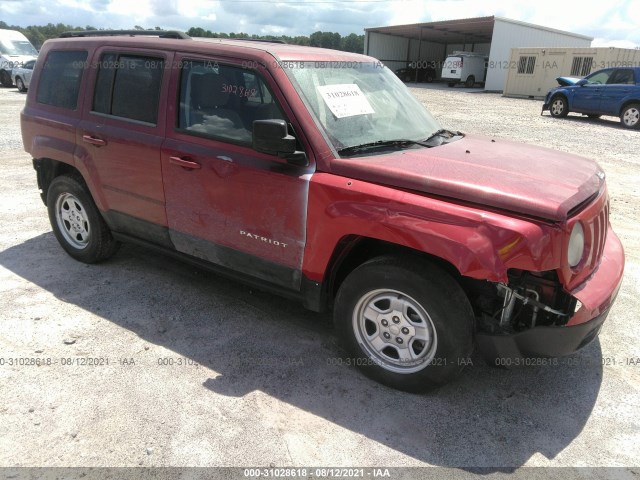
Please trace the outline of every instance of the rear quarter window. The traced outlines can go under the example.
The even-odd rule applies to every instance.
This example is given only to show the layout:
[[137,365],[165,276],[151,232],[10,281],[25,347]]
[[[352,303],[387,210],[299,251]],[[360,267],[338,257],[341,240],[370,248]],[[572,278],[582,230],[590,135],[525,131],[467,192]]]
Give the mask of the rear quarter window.
[[36,101],[42,104],[74,110],[77,108],[78,95],[83,74],[87,58],[87,51],[52,51],[48,55],[41,71],[39,83],[36,97]]

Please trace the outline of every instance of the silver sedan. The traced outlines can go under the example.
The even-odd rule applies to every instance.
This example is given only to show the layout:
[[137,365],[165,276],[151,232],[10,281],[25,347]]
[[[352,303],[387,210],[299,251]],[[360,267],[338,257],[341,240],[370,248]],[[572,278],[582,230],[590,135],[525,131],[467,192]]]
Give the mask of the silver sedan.
[[17,66],[12,69],[11,77],[14,83],[17,87],[20,92],[26,92],[29,87],[30,82],[35,64],[36,60],[33,60],[26,62],[21,66]]

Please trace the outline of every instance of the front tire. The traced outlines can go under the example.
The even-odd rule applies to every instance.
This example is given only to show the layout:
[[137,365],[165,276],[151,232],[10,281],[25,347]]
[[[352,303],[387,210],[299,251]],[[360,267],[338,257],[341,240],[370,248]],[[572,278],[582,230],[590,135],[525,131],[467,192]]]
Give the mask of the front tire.
[[559,118],[563,118],[567,116],[569,112],[568,107],[568,103],[565,97],[558,95],[560,96],[553,97],[550,103],[549,110],[552,117]]
[[17,77],[16,80],[16,86],[19,92],[26,92],[27,90],[27,89],[24,84],[23,80],[19,77]]
[[622,126],[626,128],[633,129],[640,129],[640,104],[631,104],[624,107],[621,113],[620,118]]
[[358,366],[368,377],[393,388],[413,392],[422,392],[446,383],[460,374],[472,351],[473,312],[466,296],[457,282],[441,268],[420,259],[386,256],[373,259],[356,268],[343,282],[335,300],[334,321],[349,358],[349,363]]
[[113,237],[109,229],[97,208],[85,184],[79,176],[63,175],[52,180],[47,193],[47,203],[50,222],[55,235],[62,248],[73,258],[84,263],[95,263],[111,257],[119,248],[119,244]]

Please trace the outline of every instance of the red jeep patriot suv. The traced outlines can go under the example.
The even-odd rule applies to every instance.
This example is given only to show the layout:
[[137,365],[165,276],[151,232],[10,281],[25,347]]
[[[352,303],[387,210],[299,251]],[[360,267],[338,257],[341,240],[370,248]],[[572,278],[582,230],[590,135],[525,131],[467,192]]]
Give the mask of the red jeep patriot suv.
[[333,309],[335,322],[350,361],[374,379],[402,390],[419,391],[448,381],[462,370],[475,344],[490,362],[508,366],[527,358],[554,357],[575,352],[596,337],[615,299],[623,274],[623,247],[609,225],[609,203],[604,173],[594,161],[546,149],[445,131],[390,70],[372,57],[278,43],[192,38],[173,32],[74,32],[44,43],[21,118],[24,147],[31,155],[54,233],[66,252],[81,262],[99,262],[115,254],[120,241],[134,242],[161,250],[304,303],[311,310]]

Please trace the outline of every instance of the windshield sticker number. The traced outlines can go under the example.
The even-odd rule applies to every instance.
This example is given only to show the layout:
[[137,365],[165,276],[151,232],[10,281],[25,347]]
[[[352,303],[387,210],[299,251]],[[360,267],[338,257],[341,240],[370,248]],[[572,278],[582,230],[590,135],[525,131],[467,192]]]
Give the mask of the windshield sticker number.
[[241,97],[255,97],[257,93],[257,89],[253,88],[254,89],[249,89],[242,86],[226,84],[223,83],[222,88],[222,93],[227,93]]
[[357,84],[338,84],[317,87],[325,102],[333,114],[338,118],[343,118],[376,113]]

